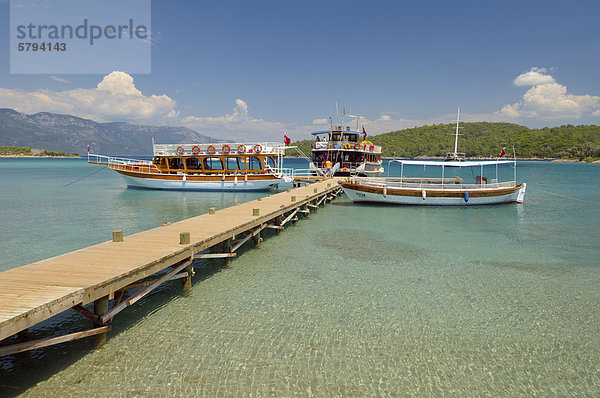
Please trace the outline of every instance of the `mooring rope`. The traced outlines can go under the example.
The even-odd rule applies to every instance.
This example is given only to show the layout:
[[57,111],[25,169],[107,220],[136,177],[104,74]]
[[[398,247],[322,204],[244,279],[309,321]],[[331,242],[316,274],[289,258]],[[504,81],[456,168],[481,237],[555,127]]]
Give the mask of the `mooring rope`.
[[574,197],[565,195],[563,195],[547,191],[537,188],[532,188],[528,186],[527,188],[528,190],[533,189],[542,192],[552,195],[567,199],[579,201],[588,203],[596,205],[600,205],[600,202],[589,201],[587,200]]
[[103,170],[109,166],[106,166],[93,172],[87,175],[69,183],[63,186],[66,187],[84,179]]

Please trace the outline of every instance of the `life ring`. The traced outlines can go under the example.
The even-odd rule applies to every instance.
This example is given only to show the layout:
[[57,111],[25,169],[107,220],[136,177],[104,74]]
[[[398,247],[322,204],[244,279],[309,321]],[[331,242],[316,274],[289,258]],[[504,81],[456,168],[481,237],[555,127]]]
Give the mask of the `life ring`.
[[258,153],[262,152],[262,146],[258,144],[257,144],[253,146],[254,153]]
[[238,153],[245,153],[246,151],[246,146],[244,144],[240,144],[237,149]]
[[371,152],[374,151],[374,145],[370,145],[369,149]]
[[192,151],[195,155],[196,154],[200,153],[200,147],[198,145],[194,145],[192,149]]
[[348,170],[345,166],[343,169],[343,172],[347,172]]
[[345,143],[344,148],[346,149],[350,149],[350,147],[351,147],[349,143]]
[[215,145],[209,145],[207,148],[207,152],[210,154],[214,154],[216,151],[215,147],[213,146]]
[[184,154],[185,150],[184,150],[183,146],[178,146],[177,151],[178,154]]
[[354,149],[357,150],[359,150],[361,146],[362,145],[358,142],[357,141],[354,145]]
[[231,148],[230,147],[228,144],[224,144],[222,147],[222,152],[226,154],[230,153]]

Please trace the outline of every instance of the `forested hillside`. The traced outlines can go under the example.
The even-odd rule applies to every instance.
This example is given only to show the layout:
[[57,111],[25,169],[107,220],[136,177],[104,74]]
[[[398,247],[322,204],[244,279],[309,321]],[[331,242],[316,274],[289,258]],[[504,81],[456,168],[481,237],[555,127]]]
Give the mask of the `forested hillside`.
[[[465,152],[468,157],[495,157],[505,146],[507,154],[512,154],[512,146],[514,145],[518,158],[558,158],[588,160],[600,158],[600,126],[592,125],[579,126],[567,125],[553,128],[531,129],[516,124],[502,123],[474,122],[474,123],[460,123],[459,152]],[[370,136],[367,139],[378,145],[382,145],[384,157],[441,157],[454,147],[454,135],[456,126],[452,124],[439,124],[408,129]],[[306,154],[310,153],[310,140],[295,142]]]

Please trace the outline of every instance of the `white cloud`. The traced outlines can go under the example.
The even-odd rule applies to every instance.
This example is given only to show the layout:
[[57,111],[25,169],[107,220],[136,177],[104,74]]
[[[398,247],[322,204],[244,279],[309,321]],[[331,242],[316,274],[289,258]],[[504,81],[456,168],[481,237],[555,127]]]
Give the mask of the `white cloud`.
[[495,115],[514,120],[525,118],[544,119],[577,119],[586,114],[600,116],[600,97],[587,94],[577,95],[567,93],[567,87],[557,82],[552,76],[548,74],[545,68],[534,68],[529,71],[518,76],[513,83],[517,86],[533,86],[524,93],[522,98],[517,103],[504,105]]
[[62,91],[40,90],[31,92],[14,89],[0,89],[0,107],[12,108],[23,113],[49,112],[70,114],[101,122],[106,121],[125,121],[143,123],[165,123],[173,120],[179,115],[175,108],[176,101],[165,95],[155,95],[145,96],[134,85],[132,76],[124,72],[114,71],[104,77],[97,87],[89,89],[83,88]]
[[551,75],[545,74],[548,70],[544,68],[540,68],[532,67],[529,71],[520,75],[514,79],[513,84],[516,86],[530,86],[542,84],[554,83],[555,79]]
[[209,116],[205,117],[197,116],[187,116],[180,121],[185,126],[191,128],[203,134],[224,139],[231,139],[239,141],[245,141],[270,140],[281,141],[283,136],[283,131],[290,127],[289,125],[279,122],[266,121],[262,119],[250,117],[248,111],[248,104],[243,100],[238,98],[235,102],[235,106],[232,113],[221,116]]
[[314,124],[324,124],[328,123],[328,119],[324,118],[317,118],[319,119],[315,119],[311,122]]
[[52,75],[51,74],[50,79],[63,83],[68,83],[70,82],[66,80]]
[[378,120],[385,121],[393,120],[391,118],[391,116],[384,114],[383,115],[382,114]]

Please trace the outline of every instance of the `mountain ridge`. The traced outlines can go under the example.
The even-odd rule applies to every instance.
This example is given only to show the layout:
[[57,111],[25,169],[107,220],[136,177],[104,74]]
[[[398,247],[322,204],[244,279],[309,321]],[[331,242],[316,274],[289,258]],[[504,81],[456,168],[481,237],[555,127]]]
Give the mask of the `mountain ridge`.
[[191,143],[220,142],[224,140],[216,140],[183,126],[161,126],[137,125],[125,122],[111,122],[99,123],[92,120],[72,115],[41,112],[30,115],[22,113],[10,108],[0,108],[0,146],[13,146],[39,148],[54,151],[85,154],[89,144],[91,152],[114,155],[152,155],[152,138],[158,143]]

